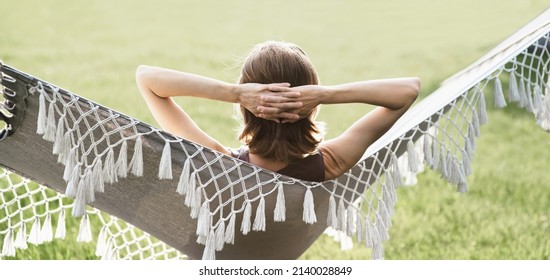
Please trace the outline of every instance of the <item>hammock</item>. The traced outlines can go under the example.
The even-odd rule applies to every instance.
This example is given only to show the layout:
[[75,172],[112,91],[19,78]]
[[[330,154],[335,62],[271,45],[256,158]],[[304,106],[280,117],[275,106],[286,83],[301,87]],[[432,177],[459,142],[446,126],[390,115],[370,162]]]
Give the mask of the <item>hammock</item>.
[[[76,217],[82,217],[77,240],[92,241],[90,219],[102,226],[97,238],[96,255],[104,259],[181,259],[287,259],[299,257],[328,227],[356,239],[371,248],[373,259],[383,258],[382,242],[387,239],[395,204],[397,186],[415,183],[415,177],[426,165],[440,173],[462,193],[468,189],[466,178],[471,172],[470,164],[481,125],[487,122],[484,91],[493,88],[495,107],[505,107],[507,102],[516,102],[534,114],[539,125],[550,131],[549,63],[550,29],[550,10],[547,10],[469,67],[449,79],[437,90],[408,111],[388,132],[368,149],[358,164],[337,179],[319,183],[299,180],[278,174],[221,154],[192,142],[174,136],[46,82],[5,64],[1,64],[4,103],[0,104],[0,118],[5,124],[0,136],[0,206],[0,236],[3,241],[1,256],[14,256],[17,248],[26,249],[28,243],[37,244],[64,237],[67,211]],[[504,94],[501,78],[509,78],[508,99]],[[55,235],[51,224],[56,223]]]

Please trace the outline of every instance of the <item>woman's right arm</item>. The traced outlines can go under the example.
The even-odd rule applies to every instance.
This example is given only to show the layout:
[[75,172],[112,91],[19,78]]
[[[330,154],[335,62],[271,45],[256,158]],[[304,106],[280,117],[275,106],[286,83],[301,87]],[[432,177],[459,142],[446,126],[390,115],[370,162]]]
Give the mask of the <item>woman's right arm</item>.
[[[417,78],[397,78],[378,80],[364,81],[331,86],[310,85],[291,88],[301,94],[295,99],[304,105],[293,113],[304,115],[317,105],[322,104],[362,103],[378,106],[351,125],[346,131],[336,138],[322,142],[319,147],[323,154],[325,163],[325,178],[329,180],[339,176],[354,166],[360,159],[368,147],[389,130],[413,103],[418,95],[421,81]],[[259,107],[260,112],[270,113],[270,103],[277,101],[275,96],[262,97],[265,106]]]

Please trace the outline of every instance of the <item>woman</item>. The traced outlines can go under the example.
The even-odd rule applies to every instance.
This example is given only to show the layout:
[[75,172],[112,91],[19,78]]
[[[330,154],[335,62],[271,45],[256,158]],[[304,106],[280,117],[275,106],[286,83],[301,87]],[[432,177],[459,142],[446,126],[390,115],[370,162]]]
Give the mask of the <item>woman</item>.
[[[258,45],[251,51],[242,68],[239,84],[232,84],[203,76],[150,66],[141,66],[137,69],[136,78],[139,89],[156,120],[163,130],[225,154],[234,156],[266,169],[303,180],[324,181],[338,177],[355,165],[367,148],[389,129],[417,98],[420,86],[418,77],[363,81],[331,86],[321,86],[316,72],[304,51],[294,44],[270,41]],[[199,97],[240,104],[243,117],[243,127],[239,138],[246,146],[236,151],[226,147],[200,129],[184,110],[171,99],[177,96]],[[327,141],[322,141],[322,128],[314,121],[318,104],[362,103],[379,106],[358,120],[339,136]]]

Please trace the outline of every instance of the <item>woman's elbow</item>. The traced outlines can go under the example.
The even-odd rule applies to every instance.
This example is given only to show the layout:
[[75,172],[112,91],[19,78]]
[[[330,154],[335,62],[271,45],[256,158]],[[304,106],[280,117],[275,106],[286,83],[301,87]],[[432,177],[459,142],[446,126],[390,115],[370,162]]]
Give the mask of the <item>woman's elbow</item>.
[[421,86],[421,83],[420,78],[416,77],[412,77],[408,79],[407,86],[405,92],[406,99],[408,102],[406,104],[410,106],[417,98],[419,94]]
[[138,81],[138,84],[142,84],[147,78],[151,71],[151,67],[146,65],[139,65],[136,70],[135,77],[137,83]]

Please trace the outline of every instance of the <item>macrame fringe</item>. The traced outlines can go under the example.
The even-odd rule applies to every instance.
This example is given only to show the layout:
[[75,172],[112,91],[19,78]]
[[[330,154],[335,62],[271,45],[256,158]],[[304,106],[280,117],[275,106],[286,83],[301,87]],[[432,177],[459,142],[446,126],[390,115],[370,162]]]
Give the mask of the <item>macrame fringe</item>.
[[67,161],[69,157],[69,154],[71,150],[72,141],[71,140],[72,134],[71,136],[71,131],[68,131],[64,133],[63,138],[62,144],[63,144],[60,148],[58,156],[58,163],[66,164]]
[[94,191],[96,191],[102,193],[104,192],[105,182],[104,173],[102,167],[102,162],[101,158],[97,158],[97,159],[93,167],[92,171],[90,184],[94,187]]
[[92,236],[91,231],[90,222],[88,218],[88,215],[83,215],[85,216],[82,216],[79,228],[79,232],[77,238],[77,242],[91,242],[92,240]]
[[101,229],[99,235],[98,234],[98,239],[96,245],[95,255],[98,257],[100,257],[104,255],[106,250],[107,236],[107,227],[105,224]]
[[256,214],[252,228],[252,230],[257,231],[265,231],[266,227],[265,208],[265,200],[263,195],[262,195],[259,202],[258,206],[256,210]]
[[37,128],[36,133],[42,135],[45,133],[47,116],[46,115],[45,93],[43,90],[39,90],[40,95],[39,96],[39,108],[37,122]]
[[203,253],[202,259],[205,260],[215,260],[216,237],[214,230],[210,230],[207,237],[205,247]]
[[477,110],[476,110],[478,118],[478,121],[480,125],[486,124],[488,120],[485,98],[482,92],[478,89],[477,90],[477,91],[479,95],[479,99],[477,105]]
[[20,249],[27,249],[28,247],[26,233],[26,223],[24,222],[22,222],[20,227],[16,235],[15,241],[14,243],[14,247]]
[[303,219],[305,223],[310,224],[317,222],[314,206],[313,196],[312,192],[310,188],[307,188],[304,199],[303,208]]
[[1,255],[3,256],[7,256],[11,257],[15,256],[16,250],[15,250],[13,234],[13,229],[9,228],[6,235],[5,234],[2,250]]
[[136,137],[136,140],[134,146],[134,151],[132,159],[129,164],[131,173],[136,176],[143,176],[143,158],[142,143],[142,139],[140,135]]
[[48,212],[44,221],[40,234],[41,237],[40,237],[43,242],[49,242],[53,240],[53,232],[52,227],[51,216]]
[[171,151],[170,142],[167,141],[164,146],[159,166],[159,170],[158,177],[160,179],[172,179],[172,166]]
[[276,186],[277,190],[277,198],[275,207],[274,212],[274,221],[277,222],[284,222],[286,219],[286,209],[284,191],[283,183],[282,182],[278,182]]
[[211,225],[211,215],[208,201],[205,201],[202,205],[200,209],[199,215],[198,217],[196,234],[199,236],[205,236],[209,233]]
[[66,227],[65,214],[65,210],[62,208],[59,215],[58,219],[58,223],[56,228],[55,237],[56,238],[60,239],[64,239],[66,235]]
[[514,71],[512,71],[511,73],[510,71],[509,84],[509,101],[512,102],[519,102],[521,99],[518,86],[517,79]]
[[230,244],[234,244],[235,230],[236,219],[236,215],[235,213],[231,213],[230,216],[230,218],[227,226],[225,230],[224,239],[225,243]]
[[225,242],[225,223],[222,221],[221,221],[215,231],[215,249],[216,251],[220,251],[223,249]]
[[342,231],[346,229],[346,219],[345,210],[344,199],[345,198],[341,197],[338,204],[337,215],[337,221],[335,229],[338,230]]
[[116,172],[115,166],[114,151],[112,147],[109,147],[105,160],[103,170],[103,177],[105,182],[111,184],[115,183],[117,181]]
[[345,231],[347,235],[348,236],[352,236],[356,233],[356,229],[354,221],[355,221],[355,211],[351,204],[350,204],[346,210],[346,226],[347,224]]
[[334,194],[331,194],[329,198],[328,210],[327,221],[327,226],[337,229],[338,225],[338,219],[336,209],[336,204]]
[[243,213],[243,219],[241,225],[241,231],[243,235],[247,235],[251,228],[251,217],[252,207],[250,201],[247,200],[246,202],[245,209]]
[[411,172],[416,173],[420,171],[420,167],[421,163],[418,155],[416,151],[414,145],[414,141],[413,143],[412,139],[407,142],[407,154],[409,170]]
[[118,157],[116,164],[115,164],[118,177],[122,178],[126,178],[128,173],[127,149],[127,142],[128,141],[124,140],[121,145]]
[[113,237],[110,237],[107,242],[105,246],[104,253],[101,257],[101,260],[116,260],[116,250],[115,252]]
[[65,133],[64,125],[65,121],[65,115],[63,115],[59,118],[56,130],[54,142],[53,149],[52,153],[55,155],[59,155],[65,147],[64,137]]
[[189,192],[188,187],[189,187],[191,178],[190,177],[190,167],[191,163],[190,162],[190,158],[187,158],[184,163],[183,167],[182,172],[179,179],[176,191],[181,195],[185,195]]
[[495,107],[498,108],[502,108],[506,106],[507,105],[505,100],[500,79],[497,77],[496,76],[494,83],[494,91]]
[[40,220],[38,216],[35,219],[34,223],[32,224],[31,228],[27,241],[29,243],[36,245],[42,244],[42,240],[40,238]]
[[56,126],[55,117],[55,109],[54,102],[51,102],[48,107],[48,111],[46,119],[46,125],[43,136],[43,139],[47,141],[53,142],[55,139]]

